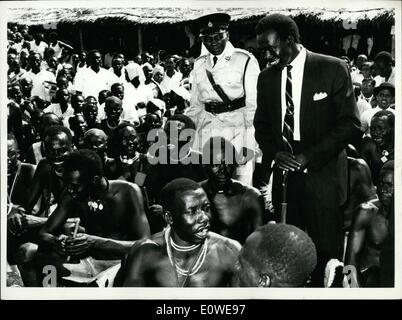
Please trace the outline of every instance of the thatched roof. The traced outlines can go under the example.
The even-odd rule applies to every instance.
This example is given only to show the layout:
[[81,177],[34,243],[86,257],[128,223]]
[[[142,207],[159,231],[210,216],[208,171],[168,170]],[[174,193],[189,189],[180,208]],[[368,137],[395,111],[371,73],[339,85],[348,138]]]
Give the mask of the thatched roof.
[[247,20],[261,17],[269,13],[280,13],[292,16],[292,17],[301,15],[314,18],[323,21],[338,21],[347,20],[353,22],[357,22],[363,20],[375,20],[379,18],[393,19],[395,11],[391,8],[356,9],[302,8],[283,9],[273,8],[174,8],[167,7],[163,8],[58,8],[37,8],[9,8],[9,14],[8,21],[21,24],[34,25],[61,23],[86,23],[99,22],[111,19],[116,22],[136,24],[170,24],[190,21],[204,14],[213,12],[222,11],[229,13],[232,17],[232,21],[236,21]]

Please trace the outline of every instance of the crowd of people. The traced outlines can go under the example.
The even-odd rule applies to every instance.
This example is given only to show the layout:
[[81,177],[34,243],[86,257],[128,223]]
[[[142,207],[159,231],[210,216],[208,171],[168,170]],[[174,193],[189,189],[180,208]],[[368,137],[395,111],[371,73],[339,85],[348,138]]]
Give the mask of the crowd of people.
[[[201,17],[194,21],[202,41],[201,56],[195,59],[162,51],[155,57],[145,52],[129,62],[121,51],[105,54],[96,49],[78,52],[52,32],[31,34],[28,26],[9,24],[7,58],[8,67],[7,206],[7,285],[12,286],[47,286],[46,266],[55,266],[56,286],[201,287],[370,287],[393,286],[393,253],[395,80],[394,59],[390,53],[382,51],[371,61],[361,54],[352,62],[346,57],[337,58],[312,53],[300,43],[298,26],[289,17],[273,14],[260,20],[255,29],[259,51],[266,52],[263,71],[253,53],[234,47],[229,40],[229,14],[219,13]],[[343,276],[343,268],[351,264],[357,269],[349,282]]]

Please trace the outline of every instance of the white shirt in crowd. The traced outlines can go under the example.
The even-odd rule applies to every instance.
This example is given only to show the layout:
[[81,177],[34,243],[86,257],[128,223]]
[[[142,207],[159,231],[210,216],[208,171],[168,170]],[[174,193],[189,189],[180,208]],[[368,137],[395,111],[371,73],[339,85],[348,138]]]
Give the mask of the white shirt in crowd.
[[110,90],[110,87],[113,83],[113,77],[109,71],[101,67],[99,71],[95,72],[91,67],[87,67],[89,68],[81,69],[76,75],[74,81],[74,87],[75,91],[80,91],[85,98],[89,96],[93,96],[97,98],[100,91],[105,90]]
[[181,86],[180,85],[180,83],[182,79],[182,73],[180,72],[175,71],[175,72],[172,77],[169,77],[165,71],[164,77],[161,83],[159,84],[162,91],[162,94],[165,94],[171,91],[173,88]]
[[361,85],[364,78],[364,77],[360,70],[358,69],[357,69],[352,72],[351,71],[351,76],[352,82],[353,84],[358,83]]
[[362,115],[366,110],[371,110],[372,108],[371,101],[373,97],[373,95],[367,99],[364,95],[360,94],[357,100],[357,106],[359,113],[360,120]]
[[[370,135],[370,130],[369,132],[370,127],[370,123],[373,116],[378,112],[384,110],[378,107],[372,108],[363,112],[360,119],[361,121],[361,129],[365,134],[366,136]],[[389,107],[390,108],[384,109],[387,111],[389,111],[395,114],[395,110]]]
[[42,41],[41,41],[38,46],[35,41],[36,40],[34,40],[30,42],[30,50],[36,52],[36,53],[40,53],[42,57],[43,58],[45,50],[48,48],[48,44]]
[[69,103],[68,106],[65,112],[63,113],[61,109],[61,107],[59,103],[53,103],[55,104],[51,104],[46,108],[44,110],[45,113],[50,112],[55,114],[61,119],[62,119],[64,125],[68,128],[69,128],[69,125],[66,125],[66,120],[71,116],[74,114],[74,110]]
[[36,74],[31,71],[27,72],[26,76],[32,79],[33,85],[31,93],[31,96],[38,96],[42,99],[46,101],[50,101],[51,99],[51,95],[49,91],[49,85],[46,84],[45,81],[56,83],[56,78],[54,74],[46,70],[41,70],[40,72]]
[[[300,112],[301,96],[304,68],[306,57],[306,50],[302,45],[299,53],[296,57],[290,64],[292,67],[291,71],[292,81],[292,98],[294,105],[294,131],[293,136],[295,141],[300,141]],[[282,70],[281,87],[281,94],[282,116],[282,128],[283,128],[286,111],[286,100],[285,96],[286,92],[287,70],[286,67]]]
[[55,53],[54,52],[54,56],[58,59],[61,57],[63,48],[59,45],[59,41],[57,41],[55,45],[52,45],[52,43],[50,43],[49,48],[53,49]]

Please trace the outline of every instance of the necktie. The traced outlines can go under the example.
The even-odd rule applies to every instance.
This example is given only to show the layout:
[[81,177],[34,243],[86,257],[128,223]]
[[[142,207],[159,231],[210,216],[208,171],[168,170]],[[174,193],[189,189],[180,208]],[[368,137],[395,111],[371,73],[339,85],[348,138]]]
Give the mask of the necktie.
[[215,66],[218,59],[217,56],[214,56],[213,59],[213,68]]
[[291,72],[292,66],[288,64],[287,69],[287,74],[285,94],[286,110],[284,120],[283,135],[283,139],[288,149],[288,151],[293,152],[292,146],[294,139],[293,135],[294,129],[294,105],[292,97],[292,81]]

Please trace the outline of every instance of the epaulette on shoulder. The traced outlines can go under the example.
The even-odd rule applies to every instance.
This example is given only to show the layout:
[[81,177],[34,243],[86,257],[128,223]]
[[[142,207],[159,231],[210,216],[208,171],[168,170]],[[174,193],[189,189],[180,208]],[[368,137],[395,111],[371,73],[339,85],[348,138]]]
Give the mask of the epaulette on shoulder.
[[255,56],[251,53],[248,51],[244,49],[239,48],[235,48],[233,52],[234,53],[239,54],[243,54],[251,58],[255,58]]
[[200,56],[194,60],[194,63],[201,61],[201,60],[206,58],[207,56],[207,54],[205,54]]

